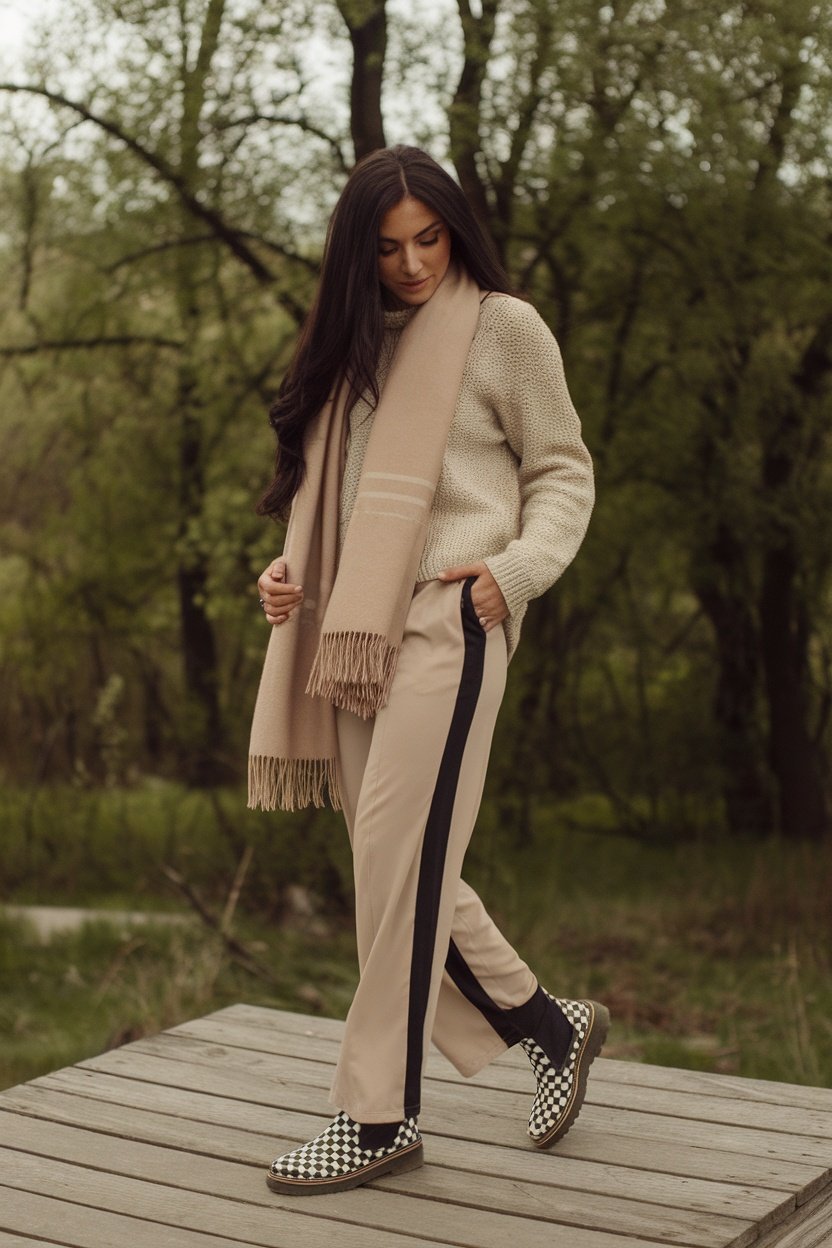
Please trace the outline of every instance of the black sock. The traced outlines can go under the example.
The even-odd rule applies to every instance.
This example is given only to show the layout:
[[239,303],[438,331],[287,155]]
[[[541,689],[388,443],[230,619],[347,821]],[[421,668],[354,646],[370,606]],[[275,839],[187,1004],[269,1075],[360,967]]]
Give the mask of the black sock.
[[359,1144],[361,1149],[374,1150],[391,1146],[401,1126],[401,1122],[393,1123],[379,1123],[365,1124],[357,1123],[359,1131]]
[[532,1038],[544,1051],[552,1064],[559,1069],[565,1061],[570,1049],[574,1032],[572,1025],[557,1005],[538,986],[532,997],[525,1004],[504,1011],[509,1020],[521,1033],[523,1037]]

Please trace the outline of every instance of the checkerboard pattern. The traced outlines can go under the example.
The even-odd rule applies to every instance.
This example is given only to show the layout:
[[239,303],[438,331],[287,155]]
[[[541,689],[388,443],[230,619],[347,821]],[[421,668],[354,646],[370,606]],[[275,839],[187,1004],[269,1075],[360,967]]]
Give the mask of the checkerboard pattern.
[[[573,1037],[569,1052],[561,1068],[557,1069],[550,1061],[543,1049],[531,1038],[525,1038],[519,1042],[529,1057],[538,1085],[529,1120],[528,1132],[535,1144],[550,1143],[564,1135],[578,1114],[584,1095],[586,1080],[586,1069],[600,1048],[606,1033],[605,1021],[596,1015],[597,1008],[594,1002],[581,1000],[575,1001],[556,998],[546,991],[546,996],[559,1007],[573,1027]],[[596,1040],[591,1053],[587,1044],[592,1034]]]
[[403,1121],[393,1142],[389,1147],[374,1149],[361,1149],[358,1125],[345,1111],[340,1111],[330,1125],[316,1137],[299,1148],[277,1158],[272,1162],[269,1173],[275,1177],[311,1181],[332,1180],[354,1175],[377,1160],[394,1154],[408,1146],[416,1144],[421,1138],[415,1117]]

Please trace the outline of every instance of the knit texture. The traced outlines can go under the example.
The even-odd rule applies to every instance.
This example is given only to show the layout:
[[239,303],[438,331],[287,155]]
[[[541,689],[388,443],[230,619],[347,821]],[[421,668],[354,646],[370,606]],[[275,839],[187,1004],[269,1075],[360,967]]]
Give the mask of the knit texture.
[[[449,567],[484,561],[504,596],[510,615],[503,621],[509,661],[516,650],[528,601],[543,594],[557,580],[574,557],[584,537],[594,501],[593,463],[581,436],[580,422],[568,390],[558,343],[538,312],[529,304],[512,296],[492,294],[483,300],[448,437],[416,580],[430,580]],[[356,498],[363,460],[373,422],[371,403],[363,397],[351,408],[339,517],[339,545],[343,542]],[[414,309],[385,313],[385,336],[377,370],[378,389],[382,390],[398,340]]]
[[343,708],[369,719],[388,699],[429,524],[431,508],[465,368],[479,321],[481,290],[463,267],[450,265],[427,305],[403,329],[374,418],[373,434],[366,449],[354,507],[343,543],[340,539],[340,491],[347,438],[349,401],[343,384],[323,403],[304,440],[305,474],[292,502],[283,548],[287,566],[301,571],[306,589],[304,600],[281,628],[272,628],[253,714],[249,754],[249,805],[293,809],[296,801],[318,800],[325,781],[335,810],[340,806],[336,708]]

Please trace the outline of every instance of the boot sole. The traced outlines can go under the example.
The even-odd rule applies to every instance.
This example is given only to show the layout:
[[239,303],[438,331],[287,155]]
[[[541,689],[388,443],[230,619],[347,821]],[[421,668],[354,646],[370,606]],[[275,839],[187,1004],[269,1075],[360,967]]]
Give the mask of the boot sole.
[[566,1134],[580,1113],[585,1096],[590,1064],[600,1052],[606,1039],[610,1023],[609,1010],[603,1005],[590,1001],[592,1015],[585,1039],[577,1059],[571,1100],[557,1124],[545,1135],[538,1139],[533,1139],[534,1145],[540,1149],[549,1148]]
[[274,1176],[267,1170],[266,1183],[271,1190],[281,1194],[304,1195],[315,1195],[332,1193],[351,1189],[371,1180],[386,1175],[403,1173],[420,1167],[423,1163],[423,1145],[420,1141],[406,1147],[395,1154],[378,1159],[361,1168],[334,1179],[296,1179]]

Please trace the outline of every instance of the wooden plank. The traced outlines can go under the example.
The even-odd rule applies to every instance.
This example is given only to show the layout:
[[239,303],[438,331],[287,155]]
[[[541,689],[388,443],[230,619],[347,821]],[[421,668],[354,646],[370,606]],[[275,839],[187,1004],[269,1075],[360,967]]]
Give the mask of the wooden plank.
[[534,1084],[525,1054],[509,1050],[473,1079],[463,1079],[441,1055],[431,1052],[423,1097],[427,1164],[409,1175],[391,1176],[331,1199],[279,1197],[266,1188],[263,1171],[269,1158],[315,1135],[333,1116],[327,1098],[344,1023],[239,1004],[0,1094],[0,1248],[22,1248],[45,1242],[60,1248],[91,1248],[126,1240],[140,1248],[195,1248],[210,1241],[211,1248],[296,1248],[353,1248],[496,1248],[508,1239],[525,1248],[832,1248],[832,1091],[598,1059],[580,1120],[552,1153],[539,1153],[526,1139],[525,1124]]
[[39,1237],[35,1238],[18,1234],[13,1234],[4,1230],[0,1229],[0,1248],[45,1248],[68,1248],[67,1241],[45,1240]]
[[[429,1161],[448,1169],[592,1193],[648,1202],[677,1209],[727,1215],[752,1220],[760,1231],[786,1217],[795,1208],[794,1194],[722,1181],[705,1181],[617,1165],[564,1158],[557,1153],[542,1154],[468,1142],[462,1150],[456,1142],[440,1137],[427,1136],[426,1148]],[[190,1150],[202,1154],[262,1165],[275,1154],[295,1146],[298,1140],[237,1129],[125,1106],[122,1100],[111,1103],[94,1101],[54,1089],[28,1085],[11,1091],[15,1094],[0,1101],[0,1106],[50,1121],[73,1124],[120,1137]]]
[[[737,1100],[818,1110],[832,1115],[832,1090],[650,1066],[637,1063],[600,1059],[593,1064],[589,1098],[604,1104],[604,1091],[599,1084],[612,1083],[619,1088],[635,1086],[660,1089],[674,1094],[695,1096],[718,1095]],[[216,1016],[209,1016],[173,1027],[164,1035],[282,1056],[297,1057],[334,1065],[340,1046],[340,1038],[335,1036],[311,1036],[254,1023],[246,1019],[232,1021]],[[442,1055],[433,1049],[428,1059],[426,1074],[428,1078],[462,1084],[468,1087],[486,1086],[516,1091],[534,1089],[534,1079],[527,1059],[509,1064],[504,1057],[496,1060],[477,1075],[469,1078],[460,1075]]]
[[[97,1241],[96,1248],[103,1242],[132,1244],[132,1218],[137,1216],[155,1224],[155,1239],[148,1240],[148,1248],[169,1248],[178,1233],[188,1232],[187,1244],[207,1248],[203,1235],[220,1236],[228,1248],[298,1248],[332,1248],[333,1237],[350,1248],[394,1246],[398,1248],[434,1248],[442,1240],[384,1232],[338,1218],[331,1202],[325,1207],[327,1197],[309,1198],[297,1203],[299,1212],[281,1207],[277,1196],[272,1204],[261,1173],[242,1166],[243,1179],[234,1200],[145,1181],[64,1161],[57,1167],[50,1159],[0,1147],[2,1186],[30,1194],[44,1189],[57,1199],[56,1204],[70,1203],[119,1215],[120,1234],[109,1241]],[[341,1199],[347,1200],[352,1193],[343,1193]],[[162,1157],[170,1150],[157,1150]],[[213,1237],[207,1242],[215,1248]],[[59,1221],[50,1228],[53,1234]],[[5,1204],[5,1190],[0,1199]]]
[[[408,1192],[447,1204],[461,1203],[479,1209],[531,1215],[554,1224],[598,1229],[624,1236],[659,1238],[662,1243],[717,1248],[744,1248],[758,1239],[758,1229],[752,1221],[687,1210],[676,1210],[654,1204],[538,1184],[516,1179],[509,1181],[492,1175],[466,1174],[463,1179],[459,1172],[427,1164],[413,1176]],[[401,1181],[394,1176],[380,1181],[379,1186],[390,1192],[402,1191]]]
[[[611,1108],[618,1108],[725,1125],[783,1132],[799,1137],[806,1136],[828,1140],[827,1158],[832,1167],[832,1113],[786,1106],[780,1107],[763,1102],[738,1102],[726,1097],[676,1094],[661,1089],[638,1086],[619,1088],[610,1082],[597,1084],[589,1082],[586,1103]],[[189,1037],[180,1033],[173,1035],[164,1033],[138,1041],[130,1046],[131,1051],[163,1056],[177,1060],[220,1064],[248,1071],[274,1072],[278,1067],[273,1055]],[[332,1070],[322,1062],[300,1057],[292,1060],[292,1077],[315,1088],[331,1081]],[[482,1093],[514,1091],[501,1088],[480,1088],[479,1097]],[[527,1098],[534,1090],[533,1075],[529,1069]]]
[[[667,1112],[659,1100],[648,1101],[641,1093],[624,1093],[623,1086],[686,1094],[703,1105],[702,1096],[723,1098],[724,1121],[731,1125],[737,1116],[729,1109],[739,1101],[758,1102],[760,1111],[737,1109],[742,1121],[768,1130],[773,1119],[776,1129],[802,1134],[808,1124],[810,1136],[832,1134],[832,1089],[808,1087],[600,1058],[594,1062],[588,1096],[589,1103]],[[335,1062],[344,1024],[339,1020],[316,1018],[263,1007],[236,1005],[200,1019],[192,1038],[210,1039],[212,1024],[225,1033],[229,1047],[251,1047],[264,1052],[284,1052],[317,1060]],[[521,1091],[529,1086],[529,1063],[515,1048],[499,1056],[483,1071],[469,1079],[462,1077],[438,1051],[432,1050],[427,1063],[427,1077],[472,1086],[487,1086]],[[697,1109],[684,1111],[684,1100],[679,1100],[680,1116],[697,1116]],[[165,1034],[187,1036],[190,1023]],[[818,1116],[809,1118],[802,1110],[812,1111]],[[769,1115],[763,1105],[775,1107]],[[718,1113],[721,1106],[707,1106]]]
[[733,1075],[657,1066],[617,1059],[605,1058],[599,1073],[600,1078],[618,1085],[642,1083],[650,1086],[697,1095],[702,1093],[727,1096],[740,1100],[754,1100],[832,1113],[832,1089]]
[[[207,1241],[204,1234],[169,1226],[162,1228],[157,1221],[125,1216],[74,1203],[4,1186],[0,1182],[0,1225],[19,1232],[26,1231],[35,1237],[35,1244],[58,1244],[72,1248],[115,1248],[126,1244],[131,1248],[240,1248],[240,1241],[217,1236]],[[23,1238],[19,1242],[29,1248],[34,1248],[32,1239]],[[49,1237],[60,1235],[58,1240]]]
[[[232,1098],[225,1098],[212,1093],[182,1089],[175,1086],[68,1068],[41,1077],[18,1089],[11,1089],[0,1096],[0,1105],[11,1103],[24,1090],[43,1090],[49,1096],[59,1090],[88,1101],[139,1109],[179,1119],[186,1124],[203,1124],[212,1129],[228,1128],[250,1136],[260,1135],[268,1141],[284,1138],[295,1144],[316,1134],[332,1119],[320,1105],[315,1112],[294,1111]],[[266,1154],[271,1150],[271,1144],[267,1143]]]
[[344,1021],[319,1015],[314,1016],[244,1003],[236,1003],[203,1016],[209,1019],[226,1019],[230,1021],[244,1019],[267,1026],[279,1025],[286,1029],[293,1029],[296,1033],[340,1038],[343,1033]]
[[799,1209],[779,1226],[765,1234],[755,1243],[754,1248],[832,1248],[832,1193],[827,1191],[819,1194]]
[[[374,1184],[333,1197],[306,1197],[294,1200],[268,1192],[261,1170],[239,1165],[235,1199],[163,1185],[65,1161],[56,1166],[37,1156],[2,1147],[0,1151],[0,1170],[4,1185],[31,1192],[46,1186],[58,1197],[91,1206],[148,1218],[151,1212],[159,1224],[234,1237],[251,1248],[332,1248],[333,1241],[351,1247],[399,1245],[403,1248],[428,1248],[437,1244],[466,1248],[504,1248],[507,1241],[529,1248],[656,1248],[662,1241],[642,1239],[492,1212],[432,1202],[382,1191]],[[419,1227],[419,1236],[376,1230],[385,1204],[396,1226]]]
[[[244,1065],[238,1064],[240,1051],[231,1052],[223,1046],[195,1046],[192,1062],[168,1057],[170,1044],[160,1035],[79,1063],[79,1067],[195,1089],[205,1086],[206,1069],[211,1069],[211,1089],[224,1096],[235,1096],[312,1112],[321,1105],[320,1091],[329,1088],[329,1071],[321,1063],[257,1061]],[[800,1136],[768,1129],[754,1129],[662,1113],[596,1105],[588,1100],[581,1111],[580,1124],[595,1130],[652,1139],[676,1140],[720,1150],[758,1153],[763,1156],[817,1164],[832,1178],[832,1142],[827,1136]],[[496,1120],[502,1119],[521,1126],[528,1119],[529,1097],[488,1088],[480,1088],[475,1099],[464,1086],[426,1081],[423,1098],[426,1126],[434,1113],[457,1134],[473,1139],[493,1138]],[[507,1136],[499,1142],[511,1143]]]
[[[614,1168],[636,1166],[642,1174],[699,1178],[797,1194],[805,1198],[826,1184],[826,1170],[802,1164],[673,1143],[634,1140],[606,1132],[601,1135],[584,1134],[576,1126],[554,1151],[542,1155],[527,1146],[522,1148],[468,1141],[462,1151],[455,1137],[428,1132],[431,1151],[440,1143],[470,1159],[479,1157],[478,1149],[485,1149],[501,1167],[509,1166],[511,1157],[518,1166],[566,1160],[584,1161]],[[272,1106],[128,1078],[69,1067],[34,1081],[27,1088],[66,1092],[89,1100],[181,1117],[186,1124],[199,1123],[217,1129],[228,1128],[273,1139],[279,1122],[281,1134],[298,1143],[315,1135],[330,1118],[318,1105],[314,1113],[281,1109],[278,1116]]]
[[[399,1226],[399,1198],[419,1197],[485,1212],[526,1216],[532,1211],[536,1221],[614,1232],[633,1237],[649,1235],[670,1244],[699,1248],[743,1248],[757,1238],[757,1230],[751,1220],[705,1212],[672,1209],[636,1200],[542,1185],[529,1181],[450,1170],[433,1164],[405,1176],[383,1179],[373,1185],[388,1194],[386,1201],[367,1197],[359,1203],[374,1226],[384,1225],[393,1231]],[[0,1136],[13,1141],[16,1149],[61,1162],[75,1162],[139,1179],[235,1199],[251,1172],[251,1167],[233,1161],[194,1156],[191,1151],[162,1148],[99,1134],[83,1129],[0,1111]],[[297,1201],[287,1196],[276,1200],[285,1208],[296,1208]],[[275,1204],[268,1192],[263,1203]]]
[[[160,1104],[154,1110],[135,1107],[117,1099],[97,1100],[49,1087],[23,1085],[10,1091],[14,1094],[0,1099],[0,1109],[66,1125],[82,1125],[89,1129],[126,1139],[167,1147],[188,1149],[208,1157],[229,1158],[264,1167],[273,1156],[297,1145],[297,1138],[285,1132],[284,1124],[280,1123],[282,1130],[261,1131],[226,1125],[225,1121],[207,1122],[166,1112]],[[312,1118],[304,1120],[312,1130]]]
[[824,1110],[809,1109],[757,1101],[744,1101],[721,1095],[693,1095],[634,1085],[617,1085],[609,1081],[590,1084],[588,1099],[592,1104],[612,1108],[622,1108],[722,1124],[788,1133],[798,1139],[802,1137],[825,1139],[828,1143],[827,1155],[832,1166],[832,1114]]
[[[505,1086],[437,1076],[426,1080],[425,1110],[441,1119],[441,1130],[426,1133],[427,1166],[412,1175],[388,1178],[364,1188],[360,1213],[345,1203],[360,1193],[342,1193],[325,1214],[287,1197],[283,1213],[306,1222],[324,1217],[369,1242],[363,1224],[368,1221],[386,1245],[403,1227],[418,1227],[425,1243],[447,1243],[449,1209],[462,1216],[453,1243],[488,1248],[470,1217],[487,1219],[479,1231],[494,1234],[494,1218],[510,1220],[496,1228],[526,1246],[521,1234],[549,1229],[548,1244],[600,1246],[599,1235],[618,1248],[637,1242],[701,1248],[762,1248],[761,1233],[773,1246],[807,1215],[819,1247],[830,1228],[812,1195],[832,1179],[832,1139],[816,1134],[824,1110],[806,1109],[810,1133],[768,1130],[757,1125],[773,1106],[761,1099],[745,1101],[751,1122],[738,1128],[673,1112],[678,1101],[691,1112],[693,1101],[715,1099],[700,1090],[633,1085],[635,1098],[651,1103],[651,1110],[588,1102],[577,1125],[553,1154],[539,1154],[520,1133],[492,1144],[495,1135],[525,1124],[532,1084],[529,1069],[491,1066]],[[262,1010],[257,1025],[249,1019],[208,1018],[0,1094],[0,1134],[11,1139],[16,1174],[25,1155],[40,1164],[50,1149],[56,1161],[121,1180],[184,1192],[187,1204],[198,1196],[239,1204],[239,1185],[256,1171],[263,1190],[242,1202],[273,1210],[280,1200],[261,1183],[267,1158],[310,1137],[332,1116],[326,1099],[338,1046],[337,1036],[302,1037],[298,1031],[277,1032],[263,1021],[275,1012]],[[254,1224],[240,1242],[270,1244],[248,1232],[268,1235]],[[178,1219],[176,1228],[199,1232],[200,1224]],[[795,1200],[807,1201],[802,1211],[791,1212]],[[142,1220],[142,1211],[132,1206],[124,1211]],[[8,1228],[24,1239],[28,1226]],[[144,1198],[133,1186],[130,1200]]]
[[[809,1141],[767,1132],[740,1131],[683,1120],[585,1106],[580,1119],[558,1149],[574,1155],[578,1140],[591,1151],[583,1156],[597,1156],[608,1134],[631,1137],[630,1164],[639,1164],[640,1146],[646,1139],[673,1145],[679,1143],[726,1152],[742,1152],[781,1161],[793,1161],[816,1165],[811,1182],[828,1183],[827,1141],[819,1141],[814,1156]],[[216,1068],[208,1081],[206,1068],[120,1049],[82,1064],[79,1069],[119,1074],[130,1080],[154,1083],[162,1087],[203,1091],[209,1082],[212,1094],[272,1107],[284,1114],[287,1110],[329,1116],[322,1090],[296,1083],[289,1068],[280,1075],[253,1076],[244,1071]],[[508,1094],[480,1092],[474,1105],[469,1098],[444,1084],[437,1095],[435,1084],[425,1087],[423,1124],[440,1134],[491,1143],[499,1129],[501,1145],[530,1148],[523,1129],[528,1102],[516,1106],[507,1130],[495,1124],[506,1112],[505,1104],[482,1103],[485,1095],[505,1100]]]
[[0,1229],[0,1248],[37,1248],[37,1246],[47,1244],[48,1248],[65,1248],[65,1245],[58,1244],[58,1241],[51,1240],[47,1241],[8,1233]]
[[[593,1064],[593,1081],[639,1085],[695,1094],[725,1095],[742,1100],[754,1100],[832,1112],[832,1089],[707,1072],[695,1071],[602,1057]],[[264,1042],[271,1036],[301,1036],[320,1040],[333,1046],[336,1055],[343,1028],[342,1021],[308,1016],[270,1008],[238,1004],[210,1014],[194,1022],[210,1027],[214,1023],[231,1034],[238,1028],[265,1031]],[[512,1071],[528,1071],[528,1059],[517,1050],[511,1049],[496,1059],[478,1075],[468,1079],[460,1075],[450,1063],[434,1049],[431,1055],[436,1076],[474,1084],[491,1081],[490,1075],[497,1070],[501,1077]],[[186,1023],[170,1030],[170,1034],[188,1030],[192,1024]]]

